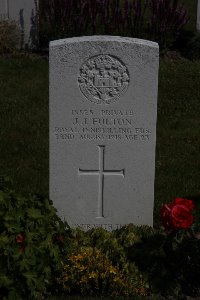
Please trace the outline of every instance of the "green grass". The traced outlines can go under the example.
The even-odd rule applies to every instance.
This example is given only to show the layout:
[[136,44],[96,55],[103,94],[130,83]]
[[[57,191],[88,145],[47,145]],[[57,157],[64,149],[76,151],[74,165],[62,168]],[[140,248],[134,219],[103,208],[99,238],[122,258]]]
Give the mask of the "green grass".
[[157,204],[155,210],[155,223],[157,220],[159,203],[168,202],[175,197],[187,197],[200,198],[200,187],[199,183],[200,173],[200,157],[199,153],[200,145],[200,137],[199,133],[200,125],[200,61],[196,62],[184,61],[167,61],[163,60],[160,65],[159,88],[158,113],[157,134],[156,165],[155,194],[155,203]]
[[44,195],[48,195],[48,63],[41,59],[33,59],[23,58],[21,59],[1,59],[0,64],[0,88],[1,92],[0,101],[0,129],[0,173],[8,175],[13,181],[15,189],[24,193],[40,193]]
[[[0,158],[0,174],[6,175],[12,179],[14,189],[24,194],[33,193],[38,193],[48,196],[48,77],[48,62],[40,58],[1,59],[0,58],[0,88],[1,92],[0,105],[1,116],[0,121]],[[162,58],[159,73],[159,89],[157,135],[155,191],[155,210],[154,219],[155,225],[159,225],[159,208],[162,203],[170,202],[174,197],[193,197],[200,198],[200,136],[199,132],[200,126],[200,61],[193,62],[185,60],[170,61]]]

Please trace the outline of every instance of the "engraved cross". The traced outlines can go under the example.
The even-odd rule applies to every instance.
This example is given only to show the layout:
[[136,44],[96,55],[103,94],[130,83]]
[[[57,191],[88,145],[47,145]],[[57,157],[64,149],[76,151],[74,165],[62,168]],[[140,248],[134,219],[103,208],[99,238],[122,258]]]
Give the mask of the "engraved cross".
[[104,216],[104,199],[103,195],[104,189],[104,176],[121,176],[125,177],[125,171],[124,169],[120,170],[105,170],[104,167],[105,150],[105,146],[101,145],[99,147],[98,145],[99,151],[99,169],[97,170],[84,170],[79,168],[78,173],[78,175],[91,175],[91,176],[95,175],[99,176],[99,185],[98,204],[98,217],[96,218],[103,218]]

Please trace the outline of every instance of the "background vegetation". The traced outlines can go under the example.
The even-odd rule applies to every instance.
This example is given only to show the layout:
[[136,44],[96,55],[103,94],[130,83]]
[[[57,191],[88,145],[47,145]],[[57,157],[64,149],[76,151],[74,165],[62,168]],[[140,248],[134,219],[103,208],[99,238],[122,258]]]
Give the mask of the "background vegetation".
[[172,46],[176,40],[182,29],[189,19],[186,8],[175,0],[103,0],[99,1],[81,0],[66,0],[62,1],[58,0],[42,0],[40,3],[39,17],[40,21],[40,45],[43,47],[48,47],[48,41],[67,37],[87,35],[115,35],[142,38],[152,40],[158,42],[161,50],[165,50]]

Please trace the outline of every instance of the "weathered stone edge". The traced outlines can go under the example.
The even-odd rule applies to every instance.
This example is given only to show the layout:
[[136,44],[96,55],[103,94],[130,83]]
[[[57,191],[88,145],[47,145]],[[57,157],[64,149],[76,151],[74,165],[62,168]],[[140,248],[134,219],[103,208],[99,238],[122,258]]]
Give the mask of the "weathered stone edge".
[[140,45],[152,47],[160,49],[158,43],[152,41],[134,38],[125,37],[115,36],[97,35],[95,36],[86,36],[69,38],[52,41],[50,43],[50,47],[60,46],[61,45],[73,43],[88,42],[112,42],[119,42],[123,43],[123,42],[132,44],[132,43]]

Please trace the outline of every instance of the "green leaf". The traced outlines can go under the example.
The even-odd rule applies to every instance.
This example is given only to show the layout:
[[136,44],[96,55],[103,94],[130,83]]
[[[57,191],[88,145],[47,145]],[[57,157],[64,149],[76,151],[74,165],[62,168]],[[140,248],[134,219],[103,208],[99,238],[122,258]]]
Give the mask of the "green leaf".
[[4,202],[5,194],[3,191],[0,191],[0,202]]
[[43,217],[40,210],[32,208],[31,208],[27,210],[28,216],[30,219],[36,219],[43,218]]
[[27,280],[27,282],[29,286],[34,285],[38,284],[37,283],[38,278],[38,274],[35,272],[28,271],[28,272],[23,273],[23,275]]
[[58,259],[59,253],[59,248],[54,246],[54,248],[53,246],[50,250],[50,256],[56,258],[54,259]]
[[20,295],[19,295],[15,289],[11,289],[13,290],[10,290],[8,296],[8,300],[21,300],[22,299]]
[[12,280],[7,276],[3,274],[0,274],[0,286],[7,287],[7,288],[13,284],[13,280]]
[[29,270],[30,267],[29,260],[25,258],[21,260],[20,265],[20,270],[21,272],[25,270]]
[[0,246],[2,247],[8,244],[9,242],[9,237],[6,235],[1,235],[0,238]]
[[51,268],[48,266],[43,269],[43,273],[47,276],[51,274]]

